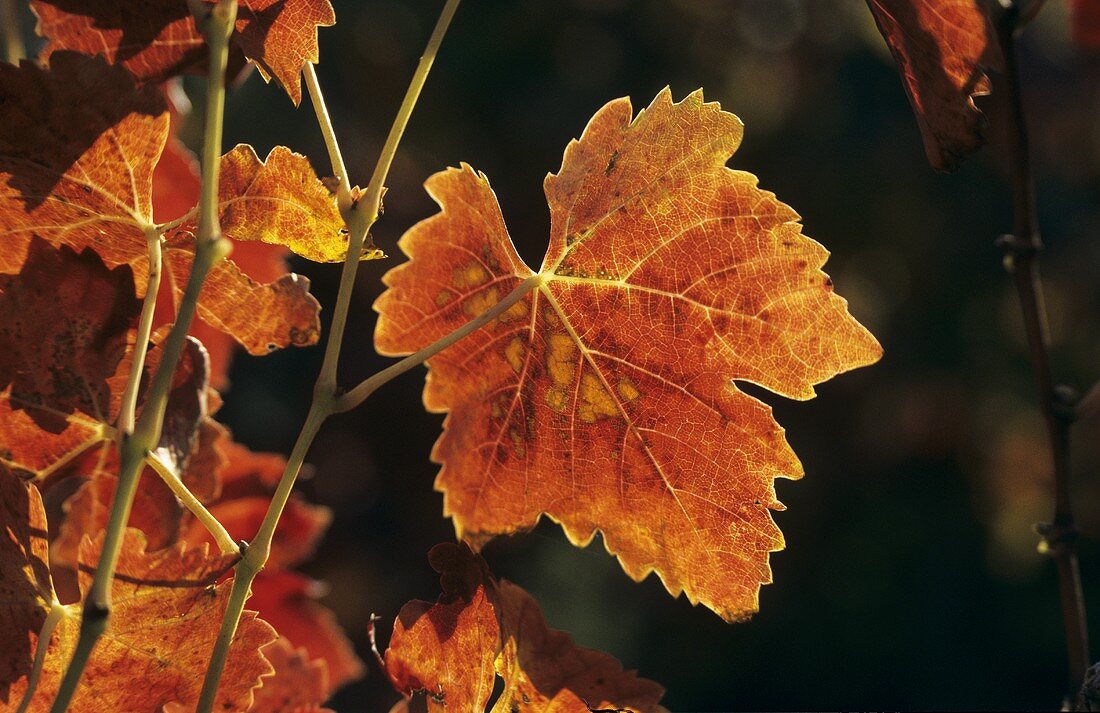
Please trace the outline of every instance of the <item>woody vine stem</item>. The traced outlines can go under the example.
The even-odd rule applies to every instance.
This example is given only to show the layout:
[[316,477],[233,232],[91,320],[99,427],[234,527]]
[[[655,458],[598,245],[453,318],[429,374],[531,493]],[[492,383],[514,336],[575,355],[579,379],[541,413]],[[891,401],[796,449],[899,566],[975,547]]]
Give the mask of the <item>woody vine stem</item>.
[[[218,685],[252,583],[268,559],[275,530],[307,453],[321,425],[331,414],[344,410],[337,384],[337,371],[341,347],[358,266],[369,231],[379,215],[384,184],[399,144],[443,39],[460,1],[447,0],[417,67],[377,161],[366,190],[354,196],[313,66],[307,63],[303,69],[307,85],[339,185],[337,193],[338,205],[349,235],[348,251],[343,265],[333,319],[328,335],[321,369],[314,388],[313,397],[305,422],[290,455],[261,526],[250,543],[242,546],[242,558],[236,567],[227,607],[204,680],[197,709],[198,713],[208,713],[213,709]],[[406,369],[423,362],[430,356],[430,347],[398,363],[410,362]],[[386,380],[405,370],[392,371]]]
[[1076,550],[1078,533],[1072,512],[1070,492],[1070,429],[1076,413],[1076,395],[1067,387],[1056,385],[1050,361],[1048,324],[1038,260],[1043,247],[1037,219],[1034,176],[1031,168],[1029,143],[1021,93],[1015,38],[1025,19],[1018,1],[1001,0],[1003,11],[997,19],[997,33],[1005,65],[1005,92],[1009,107],[1008,120],[1014,213],[1013,234],[1001,237],[998,242],[1005,252],[1005,266],[1012,276],[1019,297],[1031,360],[1039,392],[1039,402],[1049,439],[1053,464],[1055,507],[1053,522],[1038,525],[1042,550],[1051,556],[1057,568],[1060,601],[1066,640],[1068,661],[1066,688],[1067,700],[1071,700],[1081,686],[1089,663],[1087,623]]

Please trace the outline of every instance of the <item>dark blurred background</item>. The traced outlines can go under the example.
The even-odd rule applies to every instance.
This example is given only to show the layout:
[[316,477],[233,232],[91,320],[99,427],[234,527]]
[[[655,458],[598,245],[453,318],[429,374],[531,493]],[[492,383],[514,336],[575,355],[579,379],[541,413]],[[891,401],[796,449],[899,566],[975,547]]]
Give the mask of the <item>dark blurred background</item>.
[[[540,600],[549,623],[667,686],[666,705],[673,711],[825,708],[1050,709],[1060,702],[1065,656],[1053,565],[1037,553],[1032,525],[1051,516],[1050,468],[1014,292],[992,241],[1011,227],[999,132],[1003,110],[995,93],[986,103],[991,144],[950,176],[928,168],[914,119],[888,52],[860,0],[467,0],[460,8],[391,173],[383,218],[373,234],[392,259],[362,266],[344,351],[342,382],[350,386],[388,363],[373,352],[371,337],[381,274],[402,259],[394,243],[406,228],[437,210],[420,185],[433,172],[465,160],[490,176],[519,250],[531,265],[540,263],[549,223],[541,179],[559,167],[563,149],[605,101],[628,94],[641,109],[666,84],[678,98],[699,87],[746,122],[745,142],[731,164],[750,171],[802,214],[806,232],[833,251],[827,269],[854,314],[878,336],[887,351],[881,363],[820,386],[818,399],[800,404],[766,396],[805,467],[805,480],[777,484],[788,511],[776,515],[789,547],[772,558],[775,583],[762,591],[760,613],[749,624],[727,625],[711,612],[669,597],[655,576],[635,585],[597,543],[578,551],[551,525],[488,545],[485,554],[495,572],[524,586]],[[453,538],[428,456],[442,418],[422,411],[422,368],[388,385],[356,412],[329,421],[310,455],[313,476],[301,488],[336,514],[331,531],[307,572],[331,585],[326,598],[366,659],[369,614],[380,614],[382,642],[399,607],[410,598],[434,599],[440,589],[424,555],[432,544]],[[1040,219],[1048,249],[1043,262],[1057,374],[1082,391],[1100,376],[1100,64],[1071,44],[1064,0],[1051,0],[1023,39],[1021,62],[1039,182]],[[338,25],[321,31],[320,77],[353,179],[363,185],[442,3],[438,0],[335,1]],[[287,452],[304,416],[321,355],[318,348],[236,359],[221,418],[253,449]],[[251,142],[261,155],[279,143],[309,155],[322,175],[330,171],[310,107],[295,111],[283,92],[254,75],[228,97],[226,143]],[[1085,421],[1075,428],[1074,456],[1085,594],[1096,625],[1100,616],[1100,423]],[[343,690],[332,704],[339,711],[383,711],[397,698],[373,664],[368,678]],[[334,302],[339,267],[296,263],[327,310]]]

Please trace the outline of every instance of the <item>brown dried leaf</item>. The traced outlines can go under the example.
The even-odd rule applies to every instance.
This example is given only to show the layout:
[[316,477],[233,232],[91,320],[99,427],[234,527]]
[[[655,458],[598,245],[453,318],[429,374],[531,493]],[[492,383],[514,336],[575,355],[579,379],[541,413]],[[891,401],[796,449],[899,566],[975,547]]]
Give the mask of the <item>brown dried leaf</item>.
[[961,159],[978,149],[984,142],[983,131],[985,119],[974,103],[974,97],[989,95],[990,83],[984,70],[1001,68],[1001,55],[988,16],[984,0],[867,0],[879,28],[895,58],[904,86],[917,118],[928,159],[936,170],[954,171]]
[[[185,0],[147,0],[137,4],[115,0],[32,0],[31,5],[39,19],[37,32],[50,42],[42,53],[47,56],[61,49],[75,50],[89,54],[104,53],[110,63],[123,65],[143,83],[159,83],[179,74],[197,72],[204,66],[207,50]],[[254,62],[267,81],[274,77],[298,105],[301,99],[300,72],[306,62],[316,63],[319,58],[317,31],[319,27],[334,25],[335,16],[329,0],[240,0],[232,43]]]

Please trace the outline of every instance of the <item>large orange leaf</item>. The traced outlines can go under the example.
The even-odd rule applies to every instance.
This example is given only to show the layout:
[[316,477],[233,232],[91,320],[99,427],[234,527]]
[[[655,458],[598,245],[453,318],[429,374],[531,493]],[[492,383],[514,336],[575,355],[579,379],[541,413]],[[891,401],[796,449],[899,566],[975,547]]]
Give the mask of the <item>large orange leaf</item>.
[[[532,527],[543,513],[561,523],[572,542],[585,545],[599,528],[608,548],[636,580],[655,570],[673,595],[682,591],[732,621],[756,611],[760,584],[770,581],[768,554],[784,544],[768,510],[781,507],[772,486],[775,477],[800,477],[801,467],[767,406],[737,389],[731,379],[750,381],[790,398],[809,399],[817,382],[880,358],[876,340],[850,316],[821,268],[828,251],[800,233],[797,213],[757,186],[753,175],[724,167],[743,135],[741,121],[695,94],[675,105],[666,89],[632,121],[629,99],[613,100],[594,116],[581,139],[567,147],[561,171],[544,182],[552,220],[550,246],[535,290],[488,326],[431,359],[424,399],[429,411],[451,411],[432,457],[444,465],[436,481],[459,535],[476,546],[497,535]],[[408,231],[399,244],[413,260],[386,275],[387,290],[377,301],[376,347],[384,354],[405,354],[433,342],[491,306],[531,274],[514,250],[487,179],[466,167],[434,175],[426,188],[444,210]]]
[[894,57],[919,125],[928,159],[937,170],[953,171],[960,160],[983,145],[984,117],[974,104],[973,97],[988,95],[991,85],[984,70],[1001,68],[1000,52],[987,16],[987,3],[982,0],[867,0],[876,22]]
[[[0,86],[5,100],[0,104],[0,235],[5,249],[0,254],[0,272],[17,272],[33,235],[78,249],[92,247],[108,265],[130,264],[137,277],[138,293],[143,295],[148,267],[146,232],[152,228],[152,174],[167,137],[169,118],[162,96],[155,88],[138,89],[126,70],[69,51],[51,54],[49,70],[24,62],[19,68],[0,64]],[[308,292],[308,280],[289,274],[268,285],[257,284],[228,260],[216,264],[200,297],[199,314],[208,322],[229,333],[253,353],[262,354],[276,348],[314,343],[319,336],[319,306]],[[177,295],[182,293],[192,254],[192,241],[180,237],[165,250],[169,284]]]
[[[49,41],[44,54],[61,49],[77,50],[89,54],[103,53],[111,63],[123,65],[142,82],[158,83],[178,74],[197,71],[205,62],[206,50],[185,0],[155,0],[136,3],[118,0],[33,0],[31,5],[39,19],[37,32]],[[316,63],[319,58],[317,27],[334,25],[335,16],[329,0],[240,0],[232,43],[254,62],[267,81],[274,77],[297,105],[301,99],[300,72],[306,62]]]
[[483,560],[463,545],[444,544],[435,546],[428,555],[433,567],[440,573],[443,593],[435,604],[417,600],[405,605],[398,616],[384,660],[385,670],[396,689],[407,696],[420,691],[428,694],[428,709],[482,713],[489,701],[497,674],[504,680],[504,690],[492,710],[536,713],[587,713],[592,710],[659,711],[663,687],[623,670],[618,661],[604,653],[576,646],[566,633],[549,629],[534,598],[511,582],[494,580]]
[[[195,706],[202,678],[228,596],[228,586],[214,584],[234,562],[228,557],[210,557],[205,548],[189,550],[180,545],[154,554],[146,553],[144,537],[136,530],[128,530],[123,545],[113,586],[112,616],[109,629],[95,648],[69,710],[78,713],[105,711],[157,711],[172,703]],[[0,540],[0,570],[4,573],[1,611],[12,618],[2,629],[6,645],[2,655],[0,691],[7,694],[5,704],[14,707],[22,697],[42,622],[53,596],[46,568],[45,517],[38,492],[3,469],[0,473],[0,526],[5,534]],[[259,648],[276,639],[271,627],[247,612],[231,648],[216,706],[223,711],[245,711],[252,702],[252,689],[272,670]],[[34,713],[49,710],[78,636],[80,605],[70,605],[48,644],[41,677],[29,708]],[[86,538],[80,550],[80,591],[86,593],[101,545]]]

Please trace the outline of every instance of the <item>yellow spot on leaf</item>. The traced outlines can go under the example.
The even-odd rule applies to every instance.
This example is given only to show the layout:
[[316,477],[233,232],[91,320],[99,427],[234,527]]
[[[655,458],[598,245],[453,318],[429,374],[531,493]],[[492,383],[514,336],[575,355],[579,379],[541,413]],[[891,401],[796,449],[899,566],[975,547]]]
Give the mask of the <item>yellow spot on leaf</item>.
[[461,268],[455,269],[453,275],[453,282],[456,287],[462,290],[478,286],[485,283],[489,279],[489,275],[483,267],[479,264],[474,264]]
[[547,352],[547,370],[552,381],[556,386],[563,387],[571,386],[574,380],[574,374],[576,366],[575,356],[576,352],[576,345],[569,335],[560,333],[550,334]]
[[514,372],[518,374],[522,370],[523,362],[523,357],[525,353],[525,346],[522,340],[518,337],[511,340],[504,352],[506,359]]
[[565,389],[560,387],[554,387],[548,390],[546,400],[551,409],[559,413],[566,413],[569,406],[569,398]]
[[634,384],[629,379],[621,379],[616,387],[623,402],[628,402],[632,401],[638,397],[640,393]]
[[471,317],[477,317],[498,303],[500,299],[496,288],[491,288],[478,293],[472,296],[466,300],[463,306],[463,311]]
[[590,372],[585,372],[581,379],[580,402],[577,409],[577,414],[582,421],[591,423],[603,416],[615,416],[619,415],[618,407],[599,379]]

